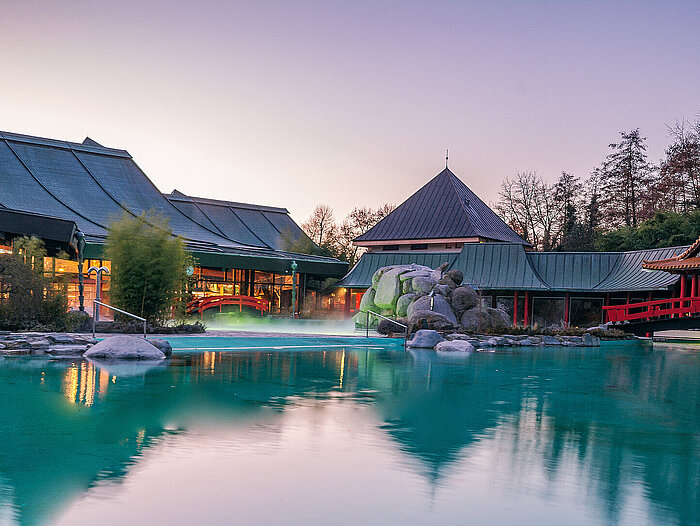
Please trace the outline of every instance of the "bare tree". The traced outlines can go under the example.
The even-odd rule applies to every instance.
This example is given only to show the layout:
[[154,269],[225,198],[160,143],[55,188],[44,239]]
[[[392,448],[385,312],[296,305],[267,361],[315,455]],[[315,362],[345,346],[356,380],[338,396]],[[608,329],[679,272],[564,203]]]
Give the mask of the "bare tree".
[[301,227],[310,238],[320,247],[327,241],[335,228],[335,219],[333,211],[328,205],[318,205],[314,210],[310,218],[302,223]]
[[659,193],[662,208],[679,213],[687,213],[700,208],[700,118],[697,118],[693,124],[685,120],[678,121],[672,126],[667,126],[672,142],[666,150],[666,157],[661,162],[658,181]]

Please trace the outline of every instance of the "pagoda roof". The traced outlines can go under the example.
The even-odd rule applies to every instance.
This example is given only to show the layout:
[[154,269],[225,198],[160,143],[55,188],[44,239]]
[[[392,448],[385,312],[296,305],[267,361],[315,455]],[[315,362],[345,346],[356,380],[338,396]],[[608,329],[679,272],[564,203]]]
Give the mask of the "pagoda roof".
[[652,260],[644,260],[642,265],[644,269],[651,270],[658,270],[670,272],[680,272],[690,270],[700,270],[700,237],[693,244],[684,251],[676,256]]
[[354,239],[355,243],[361,245],[365,242],[411,240],[479,238],[490,241],[507,242],[529,246],[528,242],[523,239],[514,231],[487,205],[452,172],[447,167],[432,179],[367,232]]

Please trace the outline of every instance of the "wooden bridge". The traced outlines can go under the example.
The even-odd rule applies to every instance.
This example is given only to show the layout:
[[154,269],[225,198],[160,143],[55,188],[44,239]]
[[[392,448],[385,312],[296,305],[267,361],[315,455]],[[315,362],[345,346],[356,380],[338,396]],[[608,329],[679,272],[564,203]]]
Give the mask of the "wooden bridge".
[[613,326],[620,325],[619,329],[638,335],[650,335],[657,331],[680,329],[700,328],[700,296],[674,298],[602,307],[607,316],[607,321],[612,322]]
[[213,308],[217,308],[221,313],[223,305],[233,305],[239,307],[239,312],[242,312],[244,306],[259,310],[262,317],[266,311],[269,311],[270,306],[268,301],[250,296],[236,295],[219,295],[215,296],[210,296],[199,298],[188,303],[187,308],[187,314],[193,314],[196,312],[202,317],[205,310]]

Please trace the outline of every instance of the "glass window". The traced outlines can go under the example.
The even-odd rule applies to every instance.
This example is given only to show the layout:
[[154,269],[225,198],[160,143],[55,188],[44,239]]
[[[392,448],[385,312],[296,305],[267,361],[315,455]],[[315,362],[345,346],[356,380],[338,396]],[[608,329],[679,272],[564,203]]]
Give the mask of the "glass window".
[[565,298],[557,298],[537,297],[533,298],[532,323],[542,327],[559,326],[563,325],[565,308]]
[[570,303],[570,325],[576,327],[588,327],[598,325],[603,322],[603,298],[571,298]]

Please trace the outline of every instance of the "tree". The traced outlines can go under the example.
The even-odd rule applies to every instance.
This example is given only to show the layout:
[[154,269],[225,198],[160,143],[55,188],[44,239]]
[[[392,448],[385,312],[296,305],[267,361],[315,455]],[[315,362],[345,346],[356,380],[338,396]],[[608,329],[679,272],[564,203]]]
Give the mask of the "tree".
[[310,218],[301,225],[302,228],[315,244],[320,247],[331,238],[336,227],[333,210],[327,205],[318,205],[314,210]]
[[107,258],[112,262],[110,297],[115,306],[145,318],[152,323],[162,322],[179,297],[184,292],[187,281],[186,269],[192,262],[186,253],[183,239],[173,235],[165,219],[160,217],[143,215],[135,218],[125,213],[123,217],[110,225],[105,249]]
[[636,227],[639,222],[649,218],[653,215],[653,204],[650,194],[653,187],[653,167],[647,160],[645,138],[641,136],[638,128],[629,132],[620,132],[621,140],[616,143],[610,143],[609,147],[613,150],[607,157],[602,168],[604,175],[602,182],[602,187],[604,198],[601,203],[604,218],[608,227],[623,225]]
[[540,249],[549,250],[556,244],[559,234],[559,228],[561,219],[562,203],[557,200],[555,193],[555,187],[547,185],[542,178],[534,171],[518,172],[513,178],[506,178],[503,182],[499,193],[500,199],[496,206],[497,210],[503,219],[522,237]]
[[665,159],[661,163],[659,171],[659,194],[662,208],[673,212],[684,213],[700,208],[700,117],[693,124],[683,120],[668,128],[672,141],[666,151]]
[[700,209],[690,214],[680,214],[672,212],[660,211],[655,214],[652,219],[642,222],[637,228],[631,227],[624,227],[598,236],[596,240],[596,249],[602,251],[624,251],[687,245],[692,244],[700,235]]

